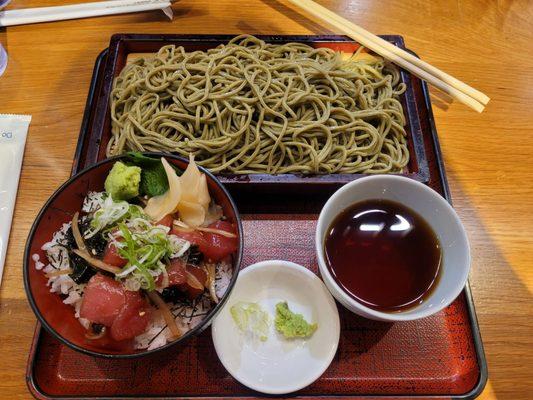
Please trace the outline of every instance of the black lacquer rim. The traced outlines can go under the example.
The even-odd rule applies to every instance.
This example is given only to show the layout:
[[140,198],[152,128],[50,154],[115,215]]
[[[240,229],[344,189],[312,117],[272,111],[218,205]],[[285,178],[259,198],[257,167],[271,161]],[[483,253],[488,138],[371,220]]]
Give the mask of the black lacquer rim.
[[[468,282],[464,289],[468,314],[472,329],[471,328],[480,374],[477,384],[468,392],[462,395],[456,395],[450,397],[453,399],[473,399],[477,397],[481,394],[487,383],[488,379],[488,368],[475,308],[469,282]],[[422,87],[425,101],[428,112],[428,118],[430,126],[432,138],[436,156],[436,160],[443,188],[443,194],[445,199],[452,205],[452,200],[444,165],[440,145],[437,134],[435,122],[430,99],[428,86],[426,82],[422,80]],[[414,52],[413,54],[418,57]]]

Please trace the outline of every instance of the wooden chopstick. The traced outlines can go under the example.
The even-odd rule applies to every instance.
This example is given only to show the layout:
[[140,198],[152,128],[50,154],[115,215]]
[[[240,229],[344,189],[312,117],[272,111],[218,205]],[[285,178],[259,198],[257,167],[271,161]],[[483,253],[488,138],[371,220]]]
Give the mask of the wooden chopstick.
[[376,53],[405,69],[451,96],[466,105],[479,112],[483,111],[490,98],[481,92],[473,88],[433,66],[421,60],[409,53],[378,37],[311,0],[287,0],[291,3],[297,6],[316,17],[336,28],[341,30],[345,34]]

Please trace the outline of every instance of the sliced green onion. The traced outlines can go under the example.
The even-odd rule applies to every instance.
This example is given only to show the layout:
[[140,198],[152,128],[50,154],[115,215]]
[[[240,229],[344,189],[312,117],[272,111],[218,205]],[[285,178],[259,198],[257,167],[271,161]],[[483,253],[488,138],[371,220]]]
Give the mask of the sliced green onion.
[[239,302],[230,307],[230,312],[234,321],[240,330],[245,333],[249,333],[253,336],[257,336],[262,341],[266,341],[268,337],[268,333],[270,324],[270,319],[268,313],[261,308],[259,304],[250,302]]

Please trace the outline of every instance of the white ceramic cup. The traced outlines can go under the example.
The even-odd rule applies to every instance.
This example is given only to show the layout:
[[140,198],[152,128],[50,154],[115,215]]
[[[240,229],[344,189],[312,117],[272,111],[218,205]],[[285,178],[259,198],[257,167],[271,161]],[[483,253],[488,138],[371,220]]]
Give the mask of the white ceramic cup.
[[[444,198],[426,185],[408,178],[392,175],[377,175],[359,179],[348,183],[332,195],[323,208],[318,219],[315,237],[317,255],[320,272],[328,289],[338,301],[352,312],[371,319],[386,321],[405,321],[423,318],[436,313],[448,306],[462,291],[467,281],[470,265],[470,248],[465,230],[456,212]],[[336,283],[327,266],[324,253],[324,241],[328,230],[335,218],[344,210],[356,203],[371,199],[380,199],[393,201],[404,205],[417,212],[431,227],[437,236],[442,250],[442,262],[439,280],[435,288],[422,304],[403,311],[392,313],[383,312],[372,309],[355,300]]]

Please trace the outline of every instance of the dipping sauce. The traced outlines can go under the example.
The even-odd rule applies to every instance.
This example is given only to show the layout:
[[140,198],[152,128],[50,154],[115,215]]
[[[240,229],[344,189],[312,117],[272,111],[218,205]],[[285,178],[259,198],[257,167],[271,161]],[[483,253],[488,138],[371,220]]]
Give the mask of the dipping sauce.
[[327,231],[325,241],[325,256],[327,266],[338,285],[344,289],[352,298],[370,308],[385,312],[400,312],[422,303],[436,285],[442,258],[440,245],[437,236],[427,222],[414,211],[399,203],[387,200],[366,200],[350,207],[337,216]]

